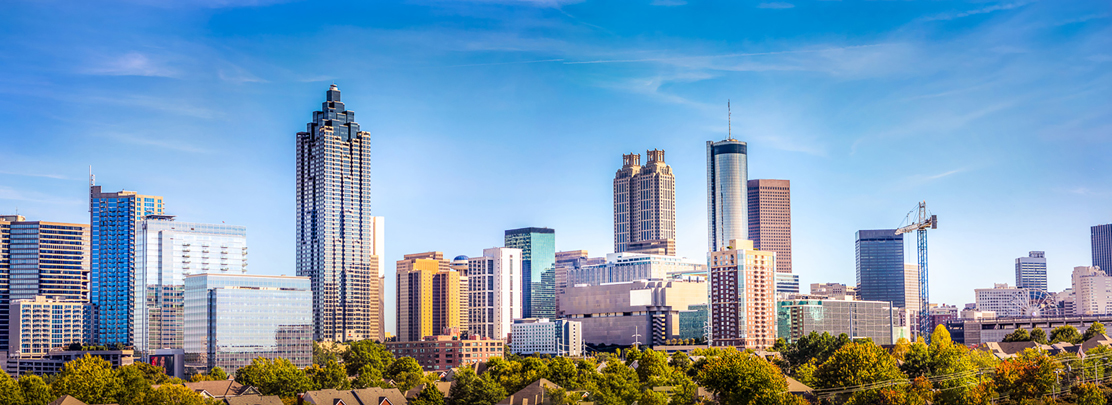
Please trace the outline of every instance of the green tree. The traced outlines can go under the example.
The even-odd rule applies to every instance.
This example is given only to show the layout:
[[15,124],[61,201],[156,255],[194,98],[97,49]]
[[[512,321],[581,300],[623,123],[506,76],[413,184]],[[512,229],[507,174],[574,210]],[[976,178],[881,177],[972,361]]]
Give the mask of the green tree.
[[668,364],[677,372],[684,373],[688,373],[692,366],[692,362],[690,356],[683,352],[677,351],[670,357]]
[[508,395],[502,386],[489,378],[477,376],[470,368],[462,368],[456,375],[456,382],[450,390],[450,405],[493,405],[508,396]]
[[414,399],[407,402],[411,405],[445,405],[445,401],[444,394],[437,389],[436,384],[427,383]]
[[314,364],[307,368],[305,372],[312,384],[314,390],[330,389],[345,390],[350,389],[351,385],[346,373],[345,369],[334,360],[330,360],[322,366]]
[[1071,391],[1074,396],[1074,404],[1079,405],[1106,405],[1106,399],[1098,384],[1092,383],[1082,383],[1072,387]]
[[[55,399],[51,393],[51,389],[44,381],[41,377],[33,374],[23,374],[18,380],[19,386],[23,395],[23,400],[26,405],[47,405]],[[1,388],[0,392],[4,392]]]
[[386,374],[386,370],[394,360],[394,355],[382,345],[372,340],[363,340],[350,343],[347,350],[342,354],[343,362],[347,370],[348,375],[354,375],[358,373],[364,365],[370,365]]
[[888,381],[900,380],[905,378],[904,374],[899,370],[895,360],[884,349],[870,342],[852,342],[839,349],[825,362],[818,367],[815,373],[817,388],[831,388],[862,385]]
[[1083,336],[1081,341],[1087,341],[1092,338],[1097,336],[1104,335],[1107,333],[1103,324],[1099,322],[1095,322],[1089,326]]
[[967,402],[965,396],[967,391],[978,383],[975,373],[978,368],[968,354],[968,349],[963,345],[953,344],[949,333],[943,325],[938,325],[931,336],[930,352],[931,376],[948,376],[938,381],[936,387],[939,393],[935,398],[935,402],[944,405],[963,405]]
[[718,398],[720,403],[741,405],[756,404],[781,404],[786,400],[787,382],[777,367],[762,358],[728,347],[721,356],[709,359],[696,379],[701,385],[714,393]]
[[384,388],[393,388],[388,384],[386,383],[381,371],[369,364],[363,366],[355,380],[351,382],[352,388],[358,389],[375,387]]
[[393,362],[388,368],[385,374],[386,378],[393,380],[398,389],[404,392],[426,381],[426,376],[422,367],[418,364],[416,360],[410,357],[402,357]]
[[283,358],[269,359],[260,357],[253,360],[251,364],[237,370],[235,379],[238,383],[255,387],[264,395],[276,395],[283,398],[294,397],[311,389],[312,383],[303,371],[288,360]]
[[121,405],[141,405],[148,402],[147,396],[152,391],[152,384],[142,365],[147,363],[134,363],[134,364],[123,366],[115,370],[114,378],[118,386],[114,402],[118,402]]
[[1030,335],[1024,328],[1018,328],[1012,332],[1008,334],[1003,338],[1003,342],[1017,342],[1030,341],[1032,340]]
[[565,389],[572,390],[580,389],[583,384],[579,378],[579,373],[575,364],[571,359],[564,357],[556,357],[549,362],[548,367],[547,379],[560,386]]
[[1063,342],[1074,344],[1080,343],[1082,340],[1082,335],[1075,327],[1066,325],[1058,327],[1052,330],[1050,337],[1051,344]]
[[147,395],[147,400],[141,405],[209,405],[210,402],[206,400],[203,396],[184,386],[175,384],[164,384],[153,390]]
[[996,368],[993,380],[996,387],[1001,395],[1008,395],[1016,401],[1031,401],[1050,393],[1056,382],[1056,372],[1061,368],[1059,364],[1046,355],[1046,353],[1028,348],[1018,356],[1000,363]]
[[921,339],[910,345],[908,351],[904,357],[904,362],[899,368],[910,377],[926,376],[930,374],[931,360],[931,356],[929,348]]
[[640,360],[642,353],[639,346],[635,345],[625,351],[625,357],[627,366],[634,361]]
[[102,358],[87,354],[83,357],[66,363],[63,368],[56,376],[52,384],[53,396],[58,397],[65,395],[69,395],[88,404],[103,404],[116,402],[116,393],[118,389],[118,384],[110,363]]
[[905,337],[900,337],[892,349],[891,353],[894,358],[899,361],[905,361],[906,356],[910,349],[911,343]]
[[565,389],[561,387],[562,388],[550,389],[545,388],[548,395],[548,403],[551,405],[577,405],[580,401],[580,396],[576,394],[570,393]]
[[637,403],[639,405],[669,405],[669,397],[664,394],[659,392],[655,392],[651,390],[646,390],[642,392],[642,393]]
[[12,379],[6,372],[0,370],[0,405],[22,405],[26,402],[21,388],[17,381]]
[[816,359],[816,363],[820,364],[826,361],[834,352],[852,341],[848,335],[844,334],[834,337],[827,332],[819,333],[813,331],[807,335],[800,338],[797,342],[788,345],[787,350],[781,352],[781,356],[787,364],[787,370],[789,374],[794,373],[794,369],[799,366],[808,362],[812,359]]
[[[668,359],[663,352],[656,352],[650,348],[642,353],[638,366],[636,370],[639,379],[642,384],[649,384],[651,379],[660,382],[661,380],[670,381],[672,370],[668,363]],[[656,386],[650,384],[649,388]]]
[[152,384],[162,384],[170,382],[173,378],[165,374],[165,370],[163,368],[142,362],[137,362],[125,367],[136,367],[144,376],[144,378]]
[[1047,336],[1044,330],[1036,326],[1030,333],[1030,340],[1040,344],[1048,344]]
[[592,401],[599,405],[622,405],[629,404],[637,400],[640,396],[639,381],[636,371],[617,359],[610,359],[603,368],[601,373],[596,376],[592,393]]

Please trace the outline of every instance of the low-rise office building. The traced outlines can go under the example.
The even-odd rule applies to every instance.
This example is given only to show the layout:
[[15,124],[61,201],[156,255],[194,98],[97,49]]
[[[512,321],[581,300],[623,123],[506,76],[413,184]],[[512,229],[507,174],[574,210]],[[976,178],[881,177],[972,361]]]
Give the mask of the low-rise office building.
[[813,332],[827,332],[835,336],[845,333],[852,338],[869,338],[879,345],[894,344],[894,317],[898,317],[898,309],[887,302],[875,301],[840,300],[813,296],[805,299],[782,300],[777,303],[777,336],[790,344]]
[[701,278],[665,280],[643,280],[595,285],[579,285],[566,289],[561,298],[562,317],[582,323],[584,332],[583,339],[585,343],[627,345],[638,343],[645,345],[661,345],[672,339],[702,338],[707,316],[707,283]]
[[516,320],[513,325],[510,346],[511,352],[515,354],[531,355],[532,354],[558,356],[582,356],[583,345],[582,326],[580,322],[565,320],[550,320],[546,318],[527,318]]
[[462,337],[458,335],[440,335],[426,337],[419,341],[386,342],[385,346],[396,357],[412,357],[427,371],[446,370],[470,363],[485,362],[492,357],[503,357],[504,341],[474,335],[467,337]]
[[625,282],[648,279],[661,279],[668,278],[672,275],[683,275],[706,274],[706,263],[673,256],[624,252],[607,254],[606,262],[602,264],[588,265],[566,271],[566,287],[582,284],[597,285],[608,283]]
[[1037,327],[1041,329],[1049,335],[1053,329],[1062,326],[1072,326],[1083,333],[1095,322],[1099,322],[1105,325],[1112,323],[1112,315],[1077,315],[1075,316],[1062,316],[975,318],[961,319],[949,322],[946,325],[953,341],[969,345],[996,342],[1002,342],[1005,336],[1020,328],[1024,329],[1029,332]]
[[109,362],[113,368],[134,364],[134,350],[54,350],[41,355],[8,357],[4,363],[4,370],[13,377],[24,374],[46,375],[60,372],[66,363],[83,357],[87,354],[95,357],[99,357]]

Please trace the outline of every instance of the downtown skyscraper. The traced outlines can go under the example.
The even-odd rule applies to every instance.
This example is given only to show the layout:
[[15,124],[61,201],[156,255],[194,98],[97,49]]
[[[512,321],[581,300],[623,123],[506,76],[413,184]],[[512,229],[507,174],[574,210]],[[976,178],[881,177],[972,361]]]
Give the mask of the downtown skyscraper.
[[1033,293],[1040,292],[1044,294],[1047,292],[1047,264],[1044,251],[1030,251],[1028,257],[1019,257],[1015,261],[1016,287],[1021,288],[1031,289]]
[[676,222],[675,211],[675,179],[671,167],[664,162],[664,150],[647,150],[648,161],[643,167],[640,163],[640,154],[623,154],[623,167],[616,172],[613,184],[614,224],[614,253],[631,252],[670,255],[675,255]]
[[522,306],[522,317],[529,318],[555,318],[555,234],[552,228],[529,227],[505,231],[504,243],[506,248],[521,249]]
[[731,138],[718,142],[707,141],[708,199],[708,232],[709,252],[715,252],[726,246],[733,240],[748,240],[747,148],[747,144]]
[[381,263],[384,251],[383,218],[371,216],[371,156],[370,133],[361,130],[354,118],[354,112],[346,110],[337,87],[331,84],[321,110],[315,112],[305,131],[297,133],[296,234],[296,267],[298,276],[310,277],[313,296],[313,317],[314,339],[336,341],[371,339],[384,340],[384,270]]
[[1112,275],[1112,224],[1104,224],[1091,227],[1091,245],[1092,265],[1100,267],[1107,274]]
[[143,195],[130,191],[102,192],[101,186],[90,185],[90,243],[91,247],[90,262],[90,300],[94,307],[93,341],[101,345],[134,345],[136,308],[134,298],[137,276],[137,253],[136,244],[141,224],[148,215],[164,215],[163,199],[159,196]]

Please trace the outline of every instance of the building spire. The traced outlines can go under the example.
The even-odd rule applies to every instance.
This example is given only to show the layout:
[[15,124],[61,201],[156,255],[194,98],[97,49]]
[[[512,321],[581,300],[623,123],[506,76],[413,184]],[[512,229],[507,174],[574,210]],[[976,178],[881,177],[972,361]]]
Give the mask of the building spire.
[[733,139],[732,136],[732,113],[730,105],[730,101],[728,98],[728,138],[726,139]]

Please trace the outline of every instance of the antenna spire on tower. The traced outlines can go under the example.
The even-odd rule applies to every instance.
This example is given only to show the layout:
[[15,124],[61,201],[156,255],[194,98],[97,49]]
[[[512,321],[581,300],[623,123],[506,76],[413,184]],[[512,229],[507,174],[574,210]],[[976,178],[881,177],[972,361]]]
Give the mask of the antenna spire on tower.
[[726,139],[732,139],[732,111],[730,105],[730,101],[728,98],[728,138]]

